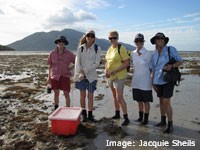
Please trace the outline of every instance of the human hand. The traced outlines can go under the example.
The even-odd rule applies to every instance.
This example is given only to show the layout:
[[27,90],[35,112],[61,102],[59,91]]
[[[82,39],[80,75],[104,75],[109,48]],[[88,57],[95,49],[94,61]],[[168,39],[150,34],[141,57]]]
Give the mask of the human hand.
[[106,78],[110,78],[110,74],[106,73]]
[[157,94],[158,90],[156,86],[156,85],[153,84],[153,88]]
[[169,64],[165,65],[166,66],[162,69],[165,71],[170,71],[172,69],[173,65],[172,64]]
[[78,77],[80,81],[84,79],[84,75],[83,74],[79,74],[79,77]]
[[112,75],[116,74],[116,71],[115,70],[110,73]]

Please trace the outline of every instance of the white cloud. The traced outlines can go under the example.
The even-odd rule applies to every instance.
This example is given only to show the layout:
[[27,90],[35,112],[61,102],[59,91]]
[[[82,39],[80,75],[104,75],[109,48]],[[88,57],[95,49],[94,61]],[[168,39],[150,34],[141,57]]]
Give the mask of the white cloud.
[[1,24],[0,33],[1,44],[5,45],[20,39],[29,35],[35,32],[44,31],[57,30],[61,30],[65,28],[83,29],[84,26],[86,31],[85,25],[82,25],[83,23],[87,25],[88,21],[97,19],[96,15],[90,12],[83,10],[79,9],[79,5],[80,7],[85,2],[81,0],[55,0],[51,1],[47,0],[28,0],[30,1],[24,0],[1,0],[0,3],[1,8],[0,9],[0,16]]
[[76,19],[80,21],[91,20],[96,20],[97,18],[98,17],[94,14],[90,12],[82,11],[84,10],[79,10],[79,11],[74,13],[76,18],[78,18]]
[[117,7],[120,9],[122,9],[126,7],[127,6],[123,4]]
[[108,7],[110,4],[104,0],[86,0],[85,3],[86,3],[86,7],[89,8],[93,9],[96,8],[101,8]]
[[0,15],[3,15],[4,13],[0,8]]
[[193,13],[182,16],[187,18],[190,17],[192,17],[199,16],[200,14],[200,12],[196,12],[198,13]]
[[55,26],[68,25],[72,25],[79,22],[83,22],[89,20],[96,20],[96,18],[97,18],[95,14],[81,10],[79,10],[75,12],[74,12],[71,10],[67,8],[64,8],[62,11],[58,12],[52,16],[48,18],[49,23],[48,24],[47,26]]
[[[162,32],[170,39],[168,45],[171,45],[176,47],[179,51],[186,50],[186,51],[193,50],[195,51],[200,50],[200,49],[196,49],[200,47],[200,42],[199,44],[200,38],[200,31],[196,29],[193,28],[196,28],[193,26],[178,26],[176,27],[170,27],[151,29],[143,30],[133,30],[131,33],[130,31],[126,32],[120,32],[120,39],[122,42],[126,42],[130,44],[134,45],[133,41],[134,37],[137,33],[141,33],[144,34],[145,40],[145,47],[150,50],[153,50],[155,46],[150,43],[150,39],[158,32]],[[198,27],[200,27],[200,25],[196,25],[196,27]]]

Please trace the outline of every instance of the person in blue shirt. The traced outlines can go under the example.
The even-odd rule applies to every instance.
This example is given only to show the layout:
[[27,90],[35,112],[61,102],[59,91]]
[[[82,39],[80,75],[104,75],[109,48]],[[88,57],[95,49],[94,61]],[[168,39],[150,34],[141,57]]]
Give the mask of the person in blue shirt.
[[174,58],[177,62],[173,64],[167,65],[166,65],[169,61],[168,48],[167,44],[169,40],[168,36],[167,38],[163,33],[158,33],[153,37],[150,40],[153,45],[155,45],[156,50],[153,54],[151,62],[153,74],[153,87],[157,94],[157,97],[159,97],[160,101],[161,122],[156,125],[157,126],[161,127],[162,126],[166,126],[166,116],[167,114],[168,122],[168,126],[165,130],[164,133],[169,133],[173,132],[173,123],[172,119],[173,111],[171,106],[170,99],[173,96],[174,84],[175,83],[167,82],[163,80],[164,72],[170,70],[179,66],[182,64],[182,59],[178,53],[175,47],[170,46],[170,56]]

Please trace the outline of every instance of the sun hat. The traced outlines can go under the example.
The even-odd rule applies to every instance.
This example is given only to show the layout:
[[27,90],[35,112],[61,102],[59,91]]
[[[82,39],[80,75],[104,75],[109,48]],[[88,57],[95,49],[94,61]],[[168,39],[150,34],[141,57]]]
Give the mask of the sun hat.
[[86,32],[86,35],[91,34],[95,35],[95,32],[92,30],[90,30]]
[[58,44],[58,42],[64,42],[65,45],[68,45],[69,43],[66,38],[65,36],[60,36],[59,38],[55,40],[55,44]]
[[144,42],[144,35],[140,33],[139,33],[137,34],[136,35],[134,41],[135,43],[136,40],[140,40]]
[[157,32],[155,36],[150,39],[152,40],[150,40],[152,44],[155,44],[156,38],[164,38],[165,44],[165,45],[169,42],[169,38],[164,35],[163,33],[159,32],[158,33]]

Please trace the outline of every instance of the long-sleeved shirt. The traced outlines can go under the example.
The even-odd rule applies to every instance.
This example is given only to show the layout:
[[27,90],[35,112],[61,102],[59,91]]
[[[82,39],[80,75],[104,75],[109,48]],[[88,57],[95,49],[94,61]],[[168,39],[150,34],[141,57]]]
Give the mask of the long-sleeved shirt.
[[82,44],[84,45],[80,45],[77,49],[76,57],[75,62],[75,67],[74,80],[77,81],[80,74],[80,70],[83,69],[84,71],[84,75],[88,80],[90,83],[97,79],[97,75],[96,68],[99,66],[100,62],[100,55],[101,49],[99,45],[97,50],[96,51],[93,43],[90,48],[87,49],[86,46],[86,44]]

